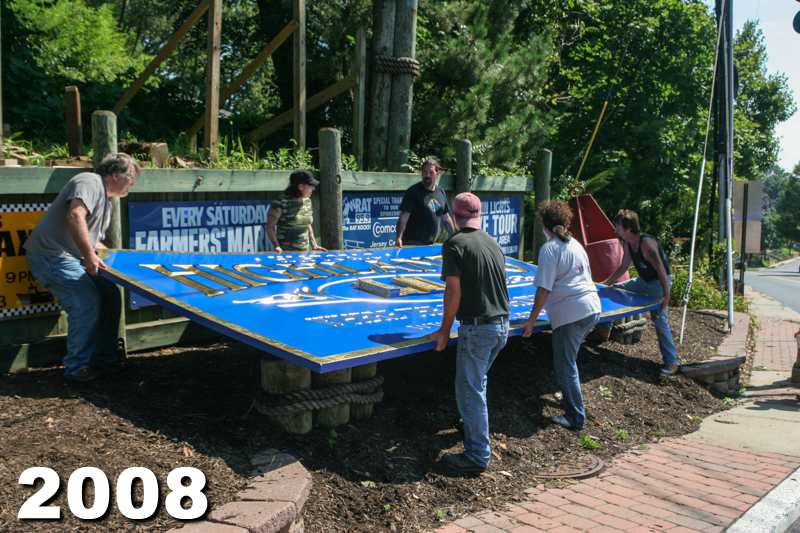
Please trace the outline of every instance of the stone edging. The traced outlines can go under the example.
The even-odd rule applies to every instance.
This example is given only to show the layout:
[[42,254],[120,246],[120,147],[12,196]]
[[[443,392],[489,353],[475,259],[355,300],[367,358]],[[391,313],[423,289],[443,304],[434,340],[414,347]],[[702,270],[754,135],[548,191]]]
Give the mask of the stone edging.
[[[739,383],[739,367],[747,361],[747,345],[750,334],[750,317],[747,313],[734,312],[734,324],[732,329],[717,349],[717,355],[706,361],[690,365],[681,366],[680,370],[686,376],[696,380],[723,394],[736,390]],[[705,313],[727,318],[727,312],[716,310],[704,310]]]
[[210,513],[205,521],[188,523],[182,527],[173,529],[166,533],[304,533],[304,524],[300,513],[310,493],[312,486],[311,474],[292,456],[270,449],[254,457],[251,461],[255,469],[251,474],[251,481],[248,486],[237,494],[237,500],[221,506]]

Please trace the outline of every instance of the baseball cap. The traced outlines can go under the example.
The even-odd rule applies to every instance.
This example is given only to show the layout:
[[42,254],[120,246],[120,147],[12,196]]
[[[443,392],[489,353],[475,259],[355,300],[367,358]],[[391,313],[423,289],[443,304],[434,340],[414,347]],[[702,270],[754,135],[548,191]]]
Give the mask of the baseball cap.
[[305,184],[310,185],[315,187],[319,186],[320,182],[314,178],[310,171],[305,169],[299,169],[291,173],[290,178],[290,184],[293,185]]
[[466,192],[457,195],[453,202],[453,210],[457,218],[458,226],[463,227],[478,229],[481,227],[481,201],[477,196],[471,193]]

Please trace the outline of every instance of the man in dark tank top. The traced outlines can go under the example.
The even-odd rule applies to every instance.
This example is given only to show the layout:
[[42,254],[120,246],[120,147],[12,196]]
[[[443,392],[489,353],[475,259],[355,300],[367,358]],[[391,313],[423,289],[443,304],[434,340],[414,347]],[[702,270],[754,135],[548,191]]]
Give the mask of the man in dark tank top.
[[[664,363],[661,372],[665,374],[675,374],[678,368],[674,339],[667,318],[667,313],[670,296],[671,274],[669,263],[662,247],[654,236],[641,232],[637,214],[629,210],[620,210],[613,220],[616,233],[623,243],[624,255],[621,264],[602,284],[609,285],[615,282],[623,273],[627,272],[630,264],[634,264],[638,277],[615,284],[613,287],[644,295],[661,301],[661,308],[650,312],[656,330],[660,350]],[[612,323],[607,322],[598,326],[610,331]]]

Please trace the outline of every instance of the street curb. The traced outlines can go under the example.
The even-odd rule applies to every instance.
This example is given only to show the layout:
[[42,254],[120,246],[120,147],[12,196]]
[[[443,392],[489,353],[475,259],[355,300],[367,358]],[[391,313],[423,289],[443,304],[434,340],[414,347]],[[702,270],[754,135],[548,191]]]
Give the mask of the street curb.
[[784,533],[800,516],[800,467],[769,492],[738,519],[727,529],[725,533]]

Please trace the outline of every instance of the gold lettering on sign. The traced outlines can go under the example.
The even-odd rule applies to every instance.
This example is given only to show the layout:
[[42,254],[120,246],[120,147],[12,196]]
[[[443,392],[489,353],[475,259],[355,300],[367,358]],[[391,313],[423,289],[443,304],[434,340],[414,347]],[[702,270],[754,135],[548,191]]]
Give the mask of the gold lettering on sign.
[[[297,281],[305,281],[309,279],[308,277],[302,276],[280,269],[272,269],[268,266],[255,263],[257,264],[238,264],[233,266],[233,270],[245,275],[267,282],[281,282],[281,283]],[[255,268],[266,270],[267,273],[272,274],[278,274],[286,277],[279,277],[269,276],[251,271]]]
[[225,294],[225,291],[221,291],[207,286],[187,277],[185,277],[197,274],[195,272],[187,271],[172,271],[165,268],[164,266],[156,264],[139,264],[139,266],[150,269],[167,277],[201,292],[207,296],[212,297]]
[[392,273],[396,273],[398,269],[400,269],[409,272],[418,272],[421,270],[419,268],[406,266],[399,264],[388,263],[380,260],[365,259],[365,261],[374,267],[379,269],[384,272]]
[[236,272],[227,269],[219,265],[213,264],[201,264],[199,266],[213,270],[220,273],[248,284],[253,287],[265,286],[268,285],[267,283],[254,280],[256,279],[246,277]]
[[359,271],[346,266],[342,265],[337,262],[320,262],[320,264],[342,270],[347,273],[353,275],[363,275],[378,274],[382,272],[371,268],[366,271]]
[[246,289],[250,287],[250,284],[246,285],[240,285],[231,281],[206,271],[202,270],[197,266],[189,264],[184,265],[178,264],[174,264],[173,267],[183,268],[188,271],[195,274],[226,287],[232,291],[237,291]]

